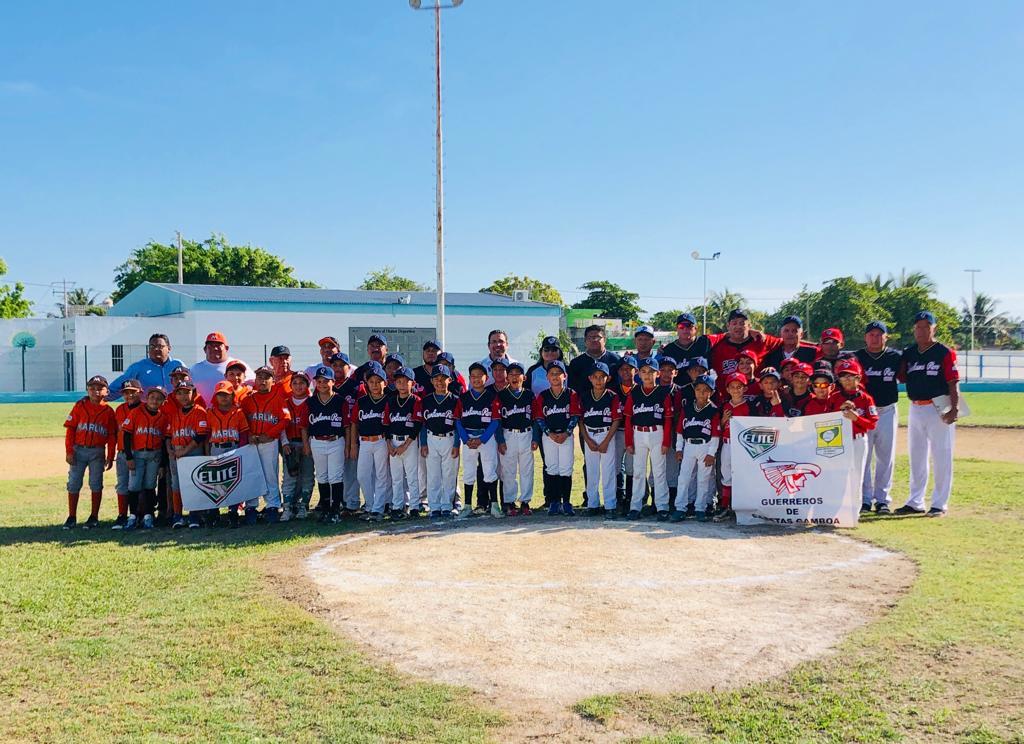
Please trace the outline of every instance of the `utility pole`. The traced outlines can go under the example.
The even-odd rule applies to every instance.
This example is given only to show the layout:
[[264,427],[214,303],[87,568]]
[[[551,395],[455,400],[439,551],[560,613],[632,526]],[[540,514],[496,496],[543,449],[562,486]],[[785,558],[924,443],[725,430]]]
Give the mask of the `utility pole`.
[[703,306],[702,329],[702,333],[706,335],[707,331],[706,317],[707,303],[707,267],[709,262],[717,260],[722,253],[716,252],[710,257],[702,257],[698,251],[693,251],[691,254],[692,259],[703,262]]
[[177,254],[178,264],[178,284],[183,286],[183,251],[181,235],[180,231],[176,231]]
[[977,269],[965,269],[964,272],[971,274],[971,293],[970,316],[971,332],[970,351],[973,353],[975,349],[976,303],[975,282],[975,275],[981,271]]

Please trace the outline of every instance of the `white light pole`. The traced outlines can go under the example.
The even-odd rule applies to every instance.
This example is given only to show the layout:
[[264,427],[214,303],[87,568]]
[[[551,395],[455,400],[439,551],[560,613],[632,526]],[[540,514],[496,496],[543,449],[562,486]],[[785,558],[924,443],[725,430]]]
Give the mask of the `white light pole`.
[[178,259],[178,284],[183,286],[183,251],[181,235],[180,231],[176,231],[177,261]]
[[973,353],[975,349],[975,335],[976,311],[975,275],[981,271],[977,269],[965,269],[964,272],[971,274],[971,302],[970,307],[971,321],[971,334],[970,351]]
[[722,253],[716,252],[710,257],[702,257],[698,251],[693,251],[690,256],[695,260],[703,262],[703,306],[702,329],[702,334],[706,335],[707,331],[706,319],[707,299],[707,268],[708,262],[717,260]]
[[435,0],[432,6],[423,7],[422,0],[409,0],[410,7],[416,10],[433,10],[435,23],[435,84],[436,106],[436,261],[437,287],[436,291],[437,305],[437,333],[439,342],[444,349],[446,343],[445,332],[444,245],[443,222],[444,202],[443,179],[442,97],[441,48],[441,10],[460,6],[463,0],[453,0],[448,4],[442,4],[439,0]]

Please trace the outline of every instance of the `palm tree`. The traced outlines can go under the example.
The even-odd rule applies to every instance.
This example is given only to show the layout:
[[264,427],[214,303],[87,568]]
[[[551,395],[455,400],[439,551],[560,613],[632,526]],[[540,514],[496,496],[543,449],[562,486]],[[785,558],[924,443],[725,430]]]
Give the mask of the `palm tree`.
[[[707,309],[707,332],[725,332],[729,312],[734,309],[746,307],[746,298],[742,295],[724,288],[722,292],[712,292],[708,294]],[[697,305],[692,310],[699,322],[702,317],[703,305]]]
[[[93,289],[75,288],[67,292],[67,306],[69,315],[82,314],[105,314],[105,309],[101,305],[101,293]],[[50,317],[65,317],[65,302],[55,303],[58,313],[50,313]]]
[[931,292],[935,291],[936,285],[934,281],[924,272],[916,271],[908,273],[905,268],[902,268],[898,280],[890,274],[890,280],[896,288],[921,288]]
[[[999,301],[983,292],[975,293],[975,299],[973,315],[975,328],[976,344],[979,340],[981,346],[990,345],[996,345],[1008,335],[1013,324],[1005,312],[996,312]],[[971,326],[972,313],[969,299],[961,299],[961,311],[962,321],[968,330]]]
[[894,280],[891,274],[889,278],[883,281],[881,274],[869,275],[871,274],[865,274],[865,283],[871,286],[875,291],[880,293],[893,288]]

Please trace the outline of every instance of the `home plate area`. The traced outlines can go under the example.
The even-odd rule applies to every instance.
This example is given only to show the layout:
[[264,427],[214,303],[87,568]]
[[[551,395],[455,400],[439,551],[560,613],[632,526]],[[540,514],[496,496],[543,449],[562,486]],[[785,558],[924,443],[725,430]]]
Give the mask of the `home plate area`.
[[484,520],[433,527],[367,533],[336,540],[307,558],[305,569],[320,592],[335,627],[409,675],[472,687],[497,702],[561,707],[591,695],[621,692],[684,692],[736,686],[776,675],[835,646],[848,632],[881,614],[913,580],[914,566],[906,558],[837,534],[689,523],[683,525],[602,523],[578,520],[533,519],[527,520]]

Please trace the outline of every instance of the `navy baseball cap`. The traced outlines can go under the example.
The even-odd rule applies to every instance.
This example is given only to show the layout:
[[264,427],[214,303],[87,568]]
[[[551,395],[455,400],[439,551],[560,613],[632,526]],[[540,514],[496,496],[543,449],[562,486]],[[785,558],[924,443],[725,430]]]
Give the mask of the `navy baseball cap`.
[[450,366],[454,367],[454,356],[450,352],[446,352],[442,351],[437,358],[445,362]]
[[318,366],[314,373],[314,379],[322,378],[334,381],[335,377],[334,372],[332,368],[327,366]]
[[394,378],[402,377],[414,381],[415,379],[415,374],[413,370],[407,366],[403,366],[394,372]]
[[695,387],[702,384],[708,386],[713,392],[714,388],[714,384],[710,376],[706,375],[699,375],[693,382],[693,387]]
[[692,313],[686,312],[687,313],[682,313],[677,316],[676,321],[677,325],[686,323],[692,325],[696,326],[696,318]]
[[638,362],[638,369],[642,369],[648,367],[654,369],[658,369],[659,365],[655,357],[649,357],[642,360]]
[[610,375],[610,371],[608,365],[603,362],[597,361],[599,362],[595,362],[589,374],[592,374],[596,372],[600,372],[606,375]]
[[690,359],[684,364],[687,368],[691,367],[698,366],[708,371],[709,367],[708,362],[706,358],[698,356]]
[[835,380],[832,370],[821,368],[820,369],[816,369],[810,377],[812,381],[815,379],[820,378],[825,379],[834,384]]
[[749,320],[749,313],[746,309],[736,308],[731,311],[728,315],[728,322],[734,319],[741,318],[745,320]]
[[397,353],[393,353],[387,355],[385,359],[385,364],[392,363],[397,363],[401,367],[405,367],[405,362],[404,358],[401,354]]
[[932,325],[936,325],[936,320],[935,316],[931,311],[922,310],[915,314],[913,323],[923,320],[927,321]]
[[560,344],[558,338],[553,336],[548,336],[543,339],[541,346],[542,349],[560,349]]
[[659,367],[667,365],[670,365],[674,368],[678,369],[678,365],[676,361],[673,357],[665,355],[656,355],[655,359],[658,363]]
[[468,368],[468,372],[472,373],[476,369],[482,371],[486,375],[488,372],[487,368],[480,362],[472,362]]
[[631,355],[622,358],[622,364],[633,368],[638,370],[638,363],[635,357]]
[[451,378],[452,376],[449,367],[443,364],[438,364],[433,367],[431,375],[431,379],[440,376]]
[[364,380],[371,376],[376,376],[386,381],[387,376],[383,367],[379,362],[371,361],[367,363],[364,375]]
[[553,368],[559,368],[564,374],[566,371],[566,367],[564,363],[560,360],[554,360],[547,365],[546,370],[550,370]]
[[370,335],[368,339],[368,344],[375,341],[385,346],[388,346],[386,337],[382,334],[375,334]]
[[332,355],[329,360],[331,362],[342,362],[347,365],[350,365],[350,360],[347,354],[343,352],[339,352]]
[[888,333],[887,325],[881,321],[876,320],[868,323],[865,329],[865,333],[867,333],[874,330],[878,330],[886,334]]
[[508,373],[514,370],[518,370],[520,372],[525,374],[525,369],[522,363],[515,361],[511,361],[507,366]]
[[759,380],[769,376],[775,377],[777,379],[781,380],[781,375],[775,367],[768,366],[763,368],[758,375]]
[[788,315],[781,321],[780,327],[784,326],[791,323],[796,325],[798,327],[802,328],[802,321],[800,317],[795,315]]
[[430,348],[433,348],[439,351],[443,348],[436,339],[430,339],[425,341],[422,347],[423,350],[426,350]]
[[503,358],[496,359],[492,361],[491,366],[492,370],[496,366],[504,367],[507,371],[509,365],[509,361],[507,357],[501,357]]
[[653,337],[655,333],[653,326],[647,325],[642,325],[637,328],[634,333],[634,337],[643,334],[649,335]]
[[291,356],[290,348],[284,345],[283,345],[274,346],[271,350],[270,356]]
[[104,376],[100,375],[94,375],[89,379],[87,383],[87,387],[95,385],[99,385],[104,387],[108,387],[108,381]]

